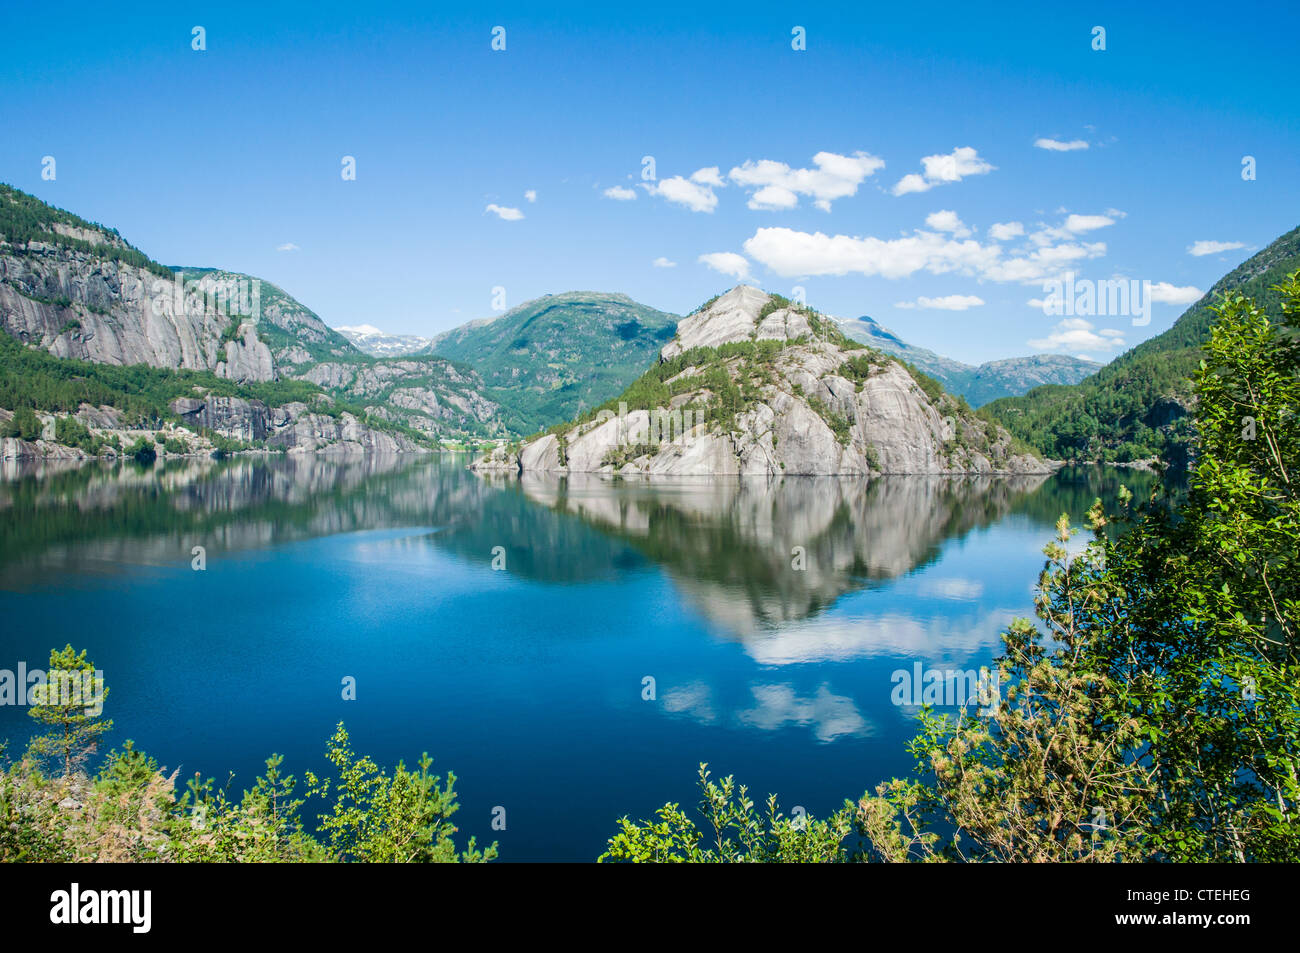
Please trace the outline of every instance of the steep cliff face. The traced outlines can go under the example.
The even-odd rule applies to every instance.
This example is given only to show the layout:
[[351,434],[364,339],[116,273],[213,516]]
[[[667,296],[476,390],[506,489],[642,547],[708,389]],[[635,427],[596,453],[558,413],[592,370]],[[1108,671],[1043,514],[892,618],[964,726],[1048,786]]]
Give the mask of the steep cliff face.
[[[0,329],[25,345],[58,357],[129,368],[140,365],[171,371],[207,372],[242,386],[294,380],[315,384],[341,407],[393,431],[408,427],[434,438],[487,433],[499,428],[500,407],[485,395],[478,374],[445,358],[424,355],[391,362],[363,354],[317,315],[274,284],[244,274],[209,268],[168,269],[129,245],[117,232],[50,206],[21,191],[0,184]],[[208,429],[243,440],[266,438],[265,428],[248,418]],[[380,437],[355,439],[350,430],[331,439],[340,443],[386,443]],[[329,426],[307,425],[301,442],[330,442],[330,437],[304,435]],[[282,401],[302,396],[303,388],[286,387]],[[262,396],[266,391],[250,386],[245,393]],[[191,393],[187,382],[172,392]]]
[[916,377],[889,356],[847,339],[826,317],[750,287],[739,286],[681,321],[675,338],[664,347],[659,363],[630,387],[620,400],[525,444],[515,455],[501,450],[475,463],[476,468],[534,471],[688,475],[1037,473],[1050,471],[1054,465],[1017,451],[1005,430],[974,416],[965,403],[942,392],[931,380]]
[[443,358],[421,355],[402,359],[388,359],[359,362],[329,361],[315,364],[296,373],[297,378],[313,383],[346,400],[365,407],[368,413],[431,434],[438,434],[476,426],[486,429],[500,416],[501,407],[485,395],[482,381],[475,372]]
[[57,356],[118,365],[139,364],[177,369],[214,370],[225,355],[218,345],[231,319],[206,304],[200,292],[176,295],[166,279],[143,267],[105,259],[101,255],[43,242],[29,242],[20,253],[7,244],[0,245],[0,321],[5,331],[25,343],[34,344]]

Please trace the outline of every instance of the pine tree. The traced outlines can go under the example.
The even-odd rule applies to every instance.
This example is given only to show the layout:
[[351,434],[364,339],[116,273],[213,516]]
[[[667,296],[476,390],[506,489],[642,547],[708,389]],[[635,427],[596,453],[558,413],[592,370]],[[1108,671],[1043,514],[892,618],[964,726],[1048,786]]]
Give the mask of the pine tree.
[[51,650],[45,686],[33,686],[34,702],[29,712],[30,717],[52,730],[33,739],[29,747],[29,753],[39,758],[52,759],[61,765],[64,779],[73,775],[73,769],[95,750],[99,737],[112,728],[112,720],[102,719],[102,704],[108,693],[102,677],[86,658],[86,649],[77,654],[69,643],[63,650]]

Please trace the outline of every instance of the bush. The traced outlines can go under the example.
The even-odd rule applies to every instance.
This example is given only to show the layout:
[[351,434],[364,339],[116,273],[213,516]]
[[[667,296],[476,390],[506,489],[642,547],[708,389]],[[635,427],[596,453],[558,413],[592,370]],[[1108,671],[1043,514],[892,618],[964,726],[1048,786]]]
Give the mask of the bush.
[[43,431],[42,424],[31,407],[22,407],[17,410],[11,420],[5,424],[0,432],[0,436],[7,437],[14,437],[28,441],[39,439]]
[[151,463],[155,461],[157,456],[157,452],[154,443],[141,436],[127,449],[126,454],[134,458],[137,462],[144,463]]

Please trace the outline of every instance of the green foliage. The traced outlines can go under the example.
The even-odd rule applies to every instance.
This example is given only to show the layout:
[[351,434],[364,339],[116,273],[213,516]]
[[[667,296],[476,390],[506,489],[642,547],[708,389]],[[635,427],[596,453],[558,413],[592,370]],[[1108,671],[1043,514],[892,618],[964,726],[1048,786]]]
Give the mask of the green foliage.
[[521,305],[492,320],[463,326],[446,334],[432,347],[435,354],[471,365],[488,385],[488,395],[504,407],[503,424],[514,433],[530,433],[566,420],[590,407],[600,405],[627,387],[655,357],[675,332],[676,317],[634,302],[624,295],[577,292],[544,297]]
[[[282,772],[283,757],[272,754],[263,773],[237,798],[228,793],[233,776],[222,787],[196,773],[178,796],[175,771],[169,777],[155,760],[136,749],[131,741],[108,754],[94,777],[81,769],[111,723],[77,705],[53,699],[34,705],[30,715],[52,730],[36,738],[20,761],[0,765],[0,862],[209,862],[238,863],[349,861],[374,862],[483,862],[497,857],[496,844],[478,850],[473,839],[459,852],[450,818],[457,809],[453,774],[445,783],[429,773],[431,758],[423,755],[415,772],[400,763],[391,774],[352,752],[345,726],[339,723],[326,755],[338,772],[337,779],[307,774],[308,790],[300,796],[297,779]],[[70,647],[51,653],[50,671],[80,676],[94,667]],[[316,795],[327,800],[319,828],[328,838],[323,844],[304,830],[302,808]],[[45,762],[53,762],[54,774],[45,771]],[[108,695],[100,682],[100,702]]]
[[[996,662],[1000,692],[984,712],[939,718],[926,709],[910,750],[916,761],[915,777],[886,782],[833,816],[830,832],[860,835],[861,849],[817,852],[825,860],[1091,862],[1139,861],[1300,861],[1300,631],[1300,500],[1295,481],[1300,468],[1300,271],[1274,288],[1279,322],[1241,293],[1220,298],[1196,378],[1198,454],[1184,496],[1156,489],[1146,506],[1132,507],[1132,494],[1122,489],[1118,514],[1106,514],[1099,499],[1087,515],[1093,539],[1079,552],[1068,545],[1077,532],[1062,515],[1039,580],[1036,607],[1040,624],[1017,619],[1003,636],[1005,652]],[[726,857],[724,846],[706,851],[694,823],[669,803],[652,823],[622,822],[604,859],[704,861]],[[747,807],[728,814],[731,797],[706,788],[706,814],[746,831]]]
[[705,763],[699,766],[699,785],[702,796],[700,811],[706,824],[705,832],[674,802],[656,811],[657,820],[635,823],[624,817],[619,822],[619,832],[609,839],[607,851],[600,856],[599,862],[662,863],[824,863],[847,859],[841,844],[852,828],[852,810],[849,804],[825,821],[806,816],[788,818],[780,811],[775,795],[769,796],[763,812],[757,810],[744,785],[737,787],[732,775],[714,783]]
[[943,387],[937,380],[910,364],[900,361],[900,362],[932,403],[939,404],[944,393]]
[[[41,349],[27,347],[6,334],[0,333],[0,407],[75,413],[82,403],[114,407],[124,412],[128,422],[155,428],[167,421],[180,422],[170,409],[170,403],[178,397],[193,397],[196,393],[259,400],[273,408],[295,402],[307,404],[315,412],[337,417],[347,412],[372,429],[402,434],[419,443],[428,443],[428,436],[405,425],[383,419],[361,407],[331,397],[312,382],[290,379],[262,382],[236,383],[206,371],[172,370],[140,365],[121,366],[58,358]],[[227,440],[224,446],[229,452],[249,445]]]
[[126,450],[126,454],[139,463],[146,464],[152,463],[156,460],[157,454],[156,445],[145,437],[141,436]]
[[[496,858],[496,844],[479,851],[471,837],[464,852],[459,852],[452,838],[457,829],[449,820],[458,808],[454,792],[455,775],[450,773],[445,785],[428,771],[433,761],[426,753],[421,756],[417,771],[409,771],[401,761],[391,776],[382,770],[368,757],[358,757],[352,750],[344,724],[339,723],[325,755],[338,772],[331,810],[323,818],[319,829],[326,834],[331,855],[337,860],[365,860],[371,862],[482,862]],[[332,781],[307,773],[310,794],[329,800]]]
[[616,470],[620,469],[628,463],[640,457],[657,454],[660,448],[659,444],[642,443],[633,445],[616,445],[607,450],[601,462],[601,466],[611,466]]
[[39,693],[29,711],[29,716],[47,729],[48,733],[37,735],[30,744],[28,753],[39,759],[49,759],[59,764],[65,778],[94,751],[99,737],[112,728],[112,722],[101,718],[103,701],[108,693],[101,676],[97,677],[92,663],[86,660],[86,650],[76,653],[70,644],[62,650],[51,650],[45,686],[33,686],[33,693]]
[[43,431],[42,423],[30,406],[19,406],[10,420],[0,425],[0,437],[12,437],[28,441],[32,441],[40,438]]
[[[169,279],[173,277],[171,270],[154,261],[122,240],[116,230],[92,223],[68,212],[49,206],[32,196],[5,184],[0,184],[0,236],[11,245],[13,254],[26,254],[28,242],[38,242],[54,245],[135,267],[144,268],[161,277]],[[109,242],[94,242],[61,234],[53,229],[56,224],[102,233]]]
[[71,416],[56,417],[55,430],[55,438],[58,443],[68,446],[79,448],[96,455],[100,452],[104,444],[103,440],[92,435],[89,429],[76,418]]
[[[876,842],[895,855],[1027,860],[1071,859],[1208,861],[1295,860],[1300,857],[1300,792],[1295,766],[1300,756],[1300,689],[1295,622],[1300,616],[1300,507],[1293,480],[1300,457],[1300,359],[1295,342],[1300,306],[1299,272],[1276,288],[1282,322],[1274,324],[1255,302],[1237,293],[1221,298],[1196,379],[1198,447],[1187,493],[1181,502],[1159,497],[1113,526],[1098,504],[1089,515],[1095,539],[1074,559],[1064,549],[1071,533],[1063,517],[1040,587],[1039,614],[1047,632],[1019,621],[1005,637],[1008,651],[999,664],[1008,690],[998,716],[986,724],[970,717],[949,725],[927,722],[916,746],[931,783],[893,782],[865,801]],[[907,834],[888,841],[881,832],[906,823]],[[961,837],[941,841],[935,831],[954,828]]]
[[857,353],[843,362],[836,371],[838,375],[858,384],[858,389],[861,390],[861,384],[872,376],[877,370],[887,366],[891,359],[887,357],[882,353],[864,346],[865,353]]
[[841,445],[847,446],[851,438],[851,422],[844,416],[834,411],[819,397],[814,395],[806,398],[809,405],[828,425]]
[[[771,340],[726,343],[717,347],[698,347],[657,363],[629,385],[623,393],[581,414],[573,421],[554,426],[542,433],[568,432],[575,426],[594,420],[602,412],[617,413],[622,403],[630,410],[652,410],[668,407],[675,396],[706,388],[712,393],[707,403],[692,405],[699,422],[717,423],[725,429],[734,429],[735,415],[749,409],[760,398],[759,387],[772,379],[774,362],[782,347],[782,342]],[[690,367],[695,372],[672,383],[668,382]]]

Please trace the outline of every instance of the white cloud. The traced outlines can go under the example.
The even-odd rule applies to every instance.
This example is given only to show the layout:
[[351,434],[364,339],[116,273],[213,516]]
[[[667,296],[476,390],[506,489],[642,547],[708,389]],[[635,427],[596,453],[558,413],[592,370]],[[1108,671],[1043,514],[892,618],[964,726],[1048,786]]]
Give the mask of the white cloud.
[[748,205],[751,209],[764,210],[792,208],[796,206],[800,195],[812,198],[816,207],[829,212],[833,200],[854,195],[863,181],[885,166],[884,160],[861,151],[849,156],[823,151],[813,156],[814,168],[792,168],[785,163],[768,159],[747,161],[731,169],[728,175],[733,182],[752,190]]
[[791,684],[752,685],[751,689],[755,702],[753,708],[736,712],[736,719],[741,724],[767,731],[781,730],[790,726],[809,727],[818,741],[827,743],[842,737],[867,737],[875,734],[875,729],[861,713],[851,698],[834,694],[824,682],[813,696],[800,696]]
[[1246,246],[1241,242],[1224,242],[1209,240],[1201,240],[1194,243],[1186,249],[1190,255],[1199,257],[1242,248]]
[[1052,151],[1064,152],[1089,149],[1089,142],[1082,140],[1062,141],[1050,138],[1039,138],[1033,143],[1036,148]]
[[536,203],[537,193],[535,190],[527,190],[524,194],[526,201],[530,203]]
[[798,207],[798,194],[782,186],[776,185],[767,185],[753,193],[747,203],[748,207],[753,210],[778,210]]
[[699,255],[698,261],[719,272],[742,281],[749,276],[749,262],[741,255],[731,252],[716,252]]
[[1032,348],[1054,352],[1104,351],[1124,348],[1123,332],[1115,329],[1103,329],[1099,332],[1095,330],[1095,326],[1083,318],[1073,317],[1064,319],[1055,326],[1051,334],[1044,338],[1028,340],[1027,344]]
[[931,186],[922,175],[915,173],[911,173],[904,176],[892,189],[892,194],[898,196],[913,192],[923,192],[928,190]]
[[926,225],[937,231],[951,233],[957,238],[969,237],[971,230],[963,223],[955,212],[950,210],[942,210],[930,214],[926,219]]
[[691,175],[691,181],[696,183],[720,188],[725,187],[725,183],[721,176],[719,167],[713,166],[699,169]]
[[1024,226],[1019,222],[1009,222],[1005,223],[996,223],[988,228],[988,233],[991,238],[996,241],[1005,241],[1025,234]]
[[[927,229],[916,229],[911,235],[895,238],[802,232],[783,227],[758,228],[742,247],[747,256],[783,276],[845,275],[852,273],[890,278],[907,277],[919,271],[940,274],[955,272],[992,282],[1034,284],[1062,274],[1071,263],[1105,256],[1107,243],[1082,241],[1068,227],[1046,227],[1029,236],[1029,243],[1008,252],[995,241],[984,243],[972,238],[970,229],[952,210],[941,210],[926,217]],[[1101,218],[1111,222],[1125,213],[1110,209],[1105,216],[1075,216],[1067,223],[1082,231],[1102,226]],[[1025,232],[1021,223],[1013,222],[995,224],[989,231],[994,239],[1014,238]]]
[[984,300],[976,296],[955,294],[938,298],[922,296],[917,298],[915,302],[897,302],[895,307],[906,309],[913,309],[917,308],[935,310],[964,311],[970,308],[985,305]]
[[676,267],[676,263],[663,256],[656,258],[653,262],[653,266],[657,268],[669,268]]
[[978,156],[977,149],[968,146],[955,148],[952,153],[927,156],[922,158],[923,174],[907,174],[894,186],[892,192],[896,196],[914,192],[924,192],[935,186],[957,182],[968,176],[985,174],[997,168]]
[[1076,234],[1109,226],[1115,224],[1114,210],[1109,210],[1108,214],[1102,215],[1085,215],[1071,214],[1067,217],[1064,227],[1067,231]]
[[981,597],[984,591],[984,584],[977,580],[958,577],[952,578],[924,579],[918,587],[920,592],[940,598],[962,601],[974,601]]
[[939,233],[918,231],[911,236],[887,240],[795,231],[785,227],[759,228],[744,244],[745,253],[783,276],[864,274],[894,278],[905,277],[923,269],[936,274],[958,270],[974,275],[993,265],[1001,252],[997,246],[983,246],[972,240],[958,241]]
[[494,204],[490,204],[486,206],[485,211],[497,215],[500,219],[508,221],[516,221],[524,218],[523,214],[519,209],[510,207],[505,207]]
[[291,252],[300,250],[299,246],[291,242],[288,242],[277,246],[276,251],[281,252]]
[[630,201],[636,199],[636,194],[633,189],[621,186],[614,186],[604,190],[603,195],[608,198],[620,201]]
[[996,262],[982,273],[981,277],[998,282],[1015,282],[1035,284],[1060,273],[1065,264],[1079,260],[1096,258],[1104,255],[1107,247],[1104,242],[1098,242],[1081,244],[1069,242],[1057,245],[1044,245],[1031,252],[1023,253],[1012,258]]
[[714,724],[718,717],[712,701],[712,690],[704,683],[698,681],[679,687],[674,687],[664,693],[662,708],[670,713],[686,715],[704,724]]
[[1175,286],[1165,281],[1151,284],[1150,291],[1150,298],[1153,302],[1180,305],[1189,305],[1199,300],[1205,293],[1193,286]]
[[[661,181],[641,184],[649,194],[658,195],[673,203],[682,205],[696,212],[712,212],[717,206],[717,197],[713,190],[713,184],[705,184],[710,177],[708,173],[712,172],[716,173],[716,169],[702,169],[693,174],[692,179],[676,176]],[[695,181],[697,176],[705,182]]]

